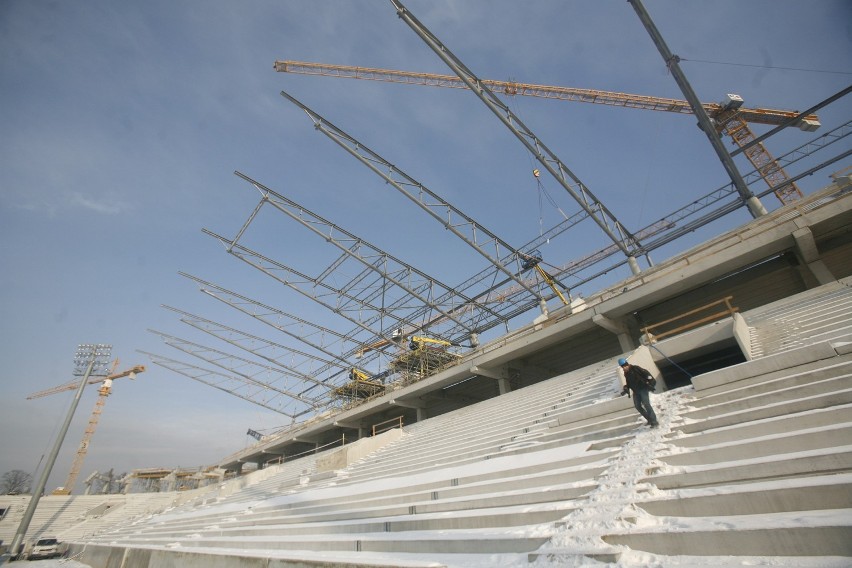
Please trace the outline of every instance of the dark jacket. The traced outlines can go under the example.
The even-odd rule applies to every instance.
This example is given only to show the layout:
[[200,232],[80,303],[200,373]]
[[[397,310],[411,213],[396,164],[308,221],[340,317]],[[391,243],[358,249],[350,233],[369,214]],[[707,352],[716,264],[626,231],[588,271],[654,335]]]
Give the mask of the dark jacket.
[[654,390],[655,382],[656,382],[652,374],[644,368],[631,364],[628,369],[624,372],[626,383],[625,390],[629,388],[632,392],[647,390]]

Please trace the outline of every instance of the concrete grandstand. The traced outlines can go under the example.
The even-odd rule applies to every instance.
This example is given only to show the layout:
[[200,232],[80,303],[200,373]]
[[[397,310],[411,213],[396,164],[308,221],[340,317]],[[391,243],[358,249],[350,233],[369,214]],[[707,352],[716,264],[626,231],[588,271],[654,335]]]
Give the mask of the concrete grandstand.
[[[147,566],[561,566],[612,563],[623,566],[737,566],[746,564],[848,566],[852,558],[852,181],[847,170],[824,189],[748,223],[585,299],[465,354],[456,364],[434,375],[263,440],[217,464],[236,478],[193,490],[120,495],[43,497],[27,536],[56,535],[75,558],[94,567]],[[661,427],[649,430],[621,391],[615,360],[624,355],[659,377],[655,402]],[[1,496],[0,540],[10,540],[29,500],[28,496]]]

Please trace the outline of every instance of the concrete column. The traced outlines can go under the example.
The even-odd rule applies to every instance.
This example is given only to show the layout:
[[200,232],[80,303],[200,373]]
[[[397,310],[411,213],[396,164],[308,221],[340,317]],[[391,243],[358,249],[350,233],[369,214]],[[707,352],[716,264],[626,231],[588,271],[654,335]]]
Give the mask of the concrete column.
[[837,280],[820,257],[816,243],[810,228],[805,227],[797,230],[792,233],[796,247],[796,252],[802,263],[812,274],[820,285],[826,284]]
[[636,343],[630,335],[627,325],[624,322],[611,319],[601,314],[596,314],[591,318],[595,324],[616,335],[622,352],[627,352],[631,351],[637,347]]
[[477,366],[472,366],[469,371],[475,375],[491,378],[496,380],[498,384],[499,394],[502,395],[511,391],[511,386],[509,380],[509,375],[508,368],[504,366],[498,369],[488,369]]
[[406,408],[414,409],[416,412],[416,419],[418,422],[427,418],[426,406],[425,403],[419,402],[407,401],[396,399],[391,399],[390,404]]

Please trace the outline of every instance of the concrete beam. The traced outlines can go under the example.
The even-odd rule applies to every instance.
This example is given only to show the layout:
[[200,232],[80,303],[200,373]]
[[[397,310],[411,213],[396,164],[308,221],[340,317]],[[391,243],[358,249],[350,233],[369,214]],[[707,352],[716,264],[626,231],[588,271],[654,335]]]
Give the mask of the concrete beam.
[[418,409],[426,408],[425,404],[421,402],[420,403],[398,399],[392,399],[390,402],[391,405],[398,406],[405,408]]
[[490,369],[475,365],[470,368],[470,372],[475,375],[496,379],[509,379],[509,374],[507,366],[502,366],[496,369]]

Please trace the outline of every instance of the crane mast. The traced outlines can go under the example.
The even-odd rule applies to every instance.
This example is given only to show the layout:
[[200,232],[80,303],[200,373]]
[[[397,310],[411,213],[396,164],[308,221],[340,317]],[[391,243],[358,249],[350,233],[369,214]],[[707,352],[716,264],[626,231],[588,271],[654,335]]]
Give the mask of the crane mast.
[[[525,96],[683,114],[695,115],[687,100],[598,90],[485,79],[480,79],[480,83],[495,92],[510,96]],[[446,88],[467,89],[468,85],[457,76],[366,67],[287,60],[274,61],[274,71],[295,74],[324,76]],[[788,122],[799,115],[794,111],[759,107],[751,108],[741,106],[742,100],[735,95],[728,95],[727,99],[719,103],[702,103],[703,108],[716,123],[717,130],[728,135],[740,149],[756,138],[748,123],[778,126]],[[784,185],[789,178],[763,144],[757,144],[744,152],[756,169],[762,172],[764,180],[770,188],[780,187],[775,193],[783,205],[802,198],[801,190],[793,183]],[[817,114],[808,114],[796,124],[802,130],[810,132],[817,130],[821,125]]]
[[[124,377],[135,379],[137,374],[145,371],[145,366],[137,365],[125,371],[114,373],[118,363],[117,359],[113,365],[112,373],[106,377],[99,377],[95,382],[101,382],[102,384],[98,392],[99,394],[85,431],[77,450],[67,478],[63,487],[58,488],[51,493],[55,495],[69,495],[73,489],[80,472],[88,450],[90,442],[96,430],[107,398],[111,393],[113,380]],[[57,387],[29,395],[28,399],[35,398],[72,389],[63,384]],[[88,384],[92,384],[91,379]]]

